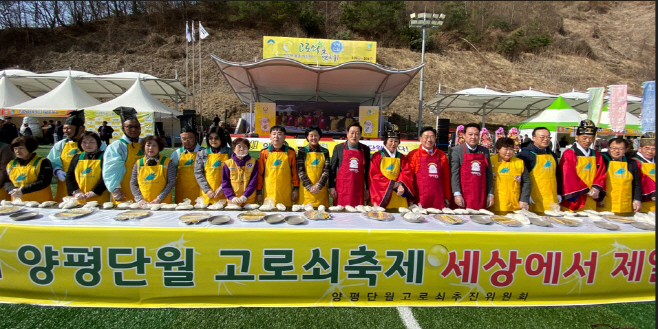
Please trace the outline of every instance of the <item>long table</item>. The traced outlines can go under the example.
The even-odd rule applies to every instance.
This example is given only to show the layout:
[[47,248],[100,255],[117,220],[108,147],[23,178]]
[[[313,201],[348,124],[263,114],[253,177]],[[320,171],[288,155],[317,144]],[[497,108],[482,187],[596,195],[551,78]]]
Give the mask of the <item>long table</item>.
[[[594,226],[590,220],[575,228],[556,226],[549,228],[527,225],[517,228],[477,224],[469,220],[462,225],[447,226],[428,215],[422,223],[409,223],[395,213],[392,221],[380,222],[352,213],[334,213],[332,220],[307,220],[303,225],[275,224],[239,221],[236,211],[205,211],[215,215],[229,215],[233,219],[225,225],[212,225],[207,222],[188,226],[177,219],[186,211],[156,211],[148,218],[120,222],[113,219],[121,210],[102,210],[75,220],[55,220],[50,217],[61,209],[36,209],[41,215],[34,220],[16,221],[0,215],[0,302],[77,306],[125,307],[338,306],[532,306],[593,304],[655,300],[655,232],[641,230],[620,223],[621,231],[607,231]],[[281,212],[285,215],[301,214]]]

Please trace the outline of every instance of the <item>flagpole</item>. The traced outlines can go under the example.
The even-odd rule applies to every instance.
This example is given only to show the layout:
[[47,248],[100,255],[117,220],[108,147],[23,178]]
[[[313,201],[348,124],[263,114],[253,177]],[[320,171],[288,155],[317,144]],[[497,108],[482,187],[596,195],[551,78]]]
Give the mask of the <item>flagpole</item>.
[[185,109],[189,109],[188,99],[189,97],[189,40],[187,39],[189,35],[189,30],[188,21],[186,21],[186,73],[186,94]]
[[202,62],[201,55],[201,30],[202,26],[200,20],[199,22],[199,105],[200,113],[201,129],[203,132],[203,118],[202,97],[202,81],[201,66]]
[[192,37],[193,47],[192,45],[193,52],[192,61],[193,73],[193,77],[192,82],[193,80],[192,92],[193,96],[192,101],[192,109],[196,111],[195,101],[196,97],[195,80],[196,80],[195,71],[195,61],[194,50],[195,40],[194,33],[195,35],[194,28],[194,20],[192,20]]

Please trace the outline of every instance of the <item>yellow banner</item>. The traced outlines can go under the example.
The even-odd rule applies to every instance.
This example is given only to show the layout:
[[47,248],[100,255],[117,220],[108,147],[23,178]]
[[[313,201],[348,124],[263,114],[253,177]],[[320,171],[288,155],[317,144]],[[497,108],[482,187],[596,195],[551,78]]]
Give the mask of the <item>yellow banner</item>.
[[363,129],[362,137],[366,138],[378,138],[379,125],[379,112],[380,110],[378,106],[359,106],[359,121]]
[[351,61],[365,61],[376,63],[376,42],[364,41],[334,40],[284,37],[263,36],[263,58],[282,57],[293,59],[308,64],[331,65],[335,65]]
[[[267,138],[247,138],[250,142],[250,151],[259,151],[269,146],[270,140]],[[406,155],[411,151],[420,147],[419,141],[402,141],[398,147],[398,151]],[[367,145],[371,150],[371,154],[373,154],[384,148],[382,141],[375,141],[361,140],[360,143]],[[341,143],[345,143],[345,140],[337,140],[327,141],[321,140],[319,144],[328,149],[330,155],[332,155],[335,146]],[[304,139],[287,139],[286,141],[290,147],[296,150],[308,144],[308,142]]]
[[[112,111],[85,110],[85,115],[86,121],[85,125],[87,130],[90,131],[97,132],[103,121],[107,121],[109,126],[111,126],[114,130],[113,136],[111,142],[121,137],[122,133],[122,125],[119,114],[118,115]],[[154,135],[155,129],[154,117],[153,112],[137,112],[138,121],[141,123],[141,132],[140,137],[145,137],[149,135]]]
[[19,117],[29,116],[34,117],[67,117],[69,113],[74,110],[41,110],[15,109],[17,110],[11,109],[2,109],[2,116]]
[[534,306],[612,303],[655,300],[655,233],[579,233],[577,239],[570,233],[537,233],[342,229],[328,230],[311,229],[109,228],[46,226],[1,224],[0,229],[0,302],[51,305],[121,307],[310,306]]
[[256,102],[254,107],[255,115],[255,133],[261,135],[270,135],[270,128],[276,124],[276,103],[260,103]]

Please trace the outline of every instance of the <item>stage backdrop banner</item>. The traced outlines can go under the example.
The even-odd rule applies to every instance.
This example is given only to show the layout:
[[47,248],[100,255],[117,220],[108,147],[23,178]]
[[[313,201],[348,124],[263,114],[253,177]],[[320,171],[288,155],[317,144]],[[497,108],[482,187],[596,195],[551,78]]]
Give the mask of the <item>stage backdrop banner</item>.
[[[250,145],[250,151],[259,151],[269,146],[270,142],[269,138],[248,138]],[[420,147],[420,143],[417,141],[402,141],[398,147],[398,151],[406,155],[411,151]],[[383,141],[375,141],[361,140],[360,143],[367,145],[371,150],[371,154],[378,152],[384,148]],[[335,140],[329,141],[321,140],[318,144],[328,149],[330,155],[332,155],[335,146],[341,143],[345,143],[345,140]],[[286,141],[290,147],[296,150],[308,144],[308,142],[304,139],[286,139]]]
[[627,85],[611,85],[609,94],[610,102],[609,108],[610,128],[614,132],[618,133],[622,133],[625,129],[626,122],[627,102]]
[[318,39],[285,37],[263,36],[263,58],[280,57],[288,58],[296,60],[306,64],[323,65],[336,65],[351,61],[365,61],[376,63],[376,51],[377,43],[370,41],[361,41]]
[[[121,137],[122,133],[122,124],[119,115],[111,111],[89,110],[85,110],[85,115],[86,121],[85,126],[88,131],[98,132],[98,127],[102,126],[103,121],[107,121],[109,126],[111,126],[114,130],[112,141]],[[155,129],[154,116],[154,112],[137,112],[138,121],[141,123],[141,132],[140,137],[145,137],[149,135],[154,135]]]
[[23,117],[27,116],[32,117],[67,117],[69,113],[74,110],[44,110],[14,109],[2,109],[2,115],[10,117]]
[[655,300],[655,233],[579,233],[577,240],[569,233],[541,233],[336,229],[331,230],[297,229],[231,229],[227,230],[150,228],[107,228],[1,224],[0,229],[0,302],[66,306],[117,307],[353,306],[552,306],[649,301]]
[[641,124],[641,128],[642,132],[656,132],[655,115],[655,81],[648,81],[643,83],[643,89],[644,89],[642,101]]
[[270,134],[270,128],[275,125],[276,117],[276,103],[261,103],[257,102],[254,107],[255,117],[255,133],[262,136],[266,136]]
[[379,118],[380,110],[378,106],[359,106],[359,121],[363,129],[362,137],[366,138],[378,138],[379,126]]

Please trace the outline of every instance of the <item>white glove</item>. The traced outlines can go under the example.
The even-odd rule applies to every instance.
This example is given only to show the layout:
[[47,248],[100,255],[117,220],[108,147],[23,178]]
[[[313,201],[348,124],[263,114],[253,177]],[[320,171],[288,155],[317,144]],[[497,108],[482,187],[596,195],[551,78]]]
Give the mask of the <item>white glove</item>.
[[532,197],[529,198],[529,203],[534,204],[535,204],[534,199],[533,201]]
[[238,200],[239,198],[239,203],[242,204],[247,202],[247,197],[243,195],[244,196],[239,197]]
[[56,171],[56,175],[59,181],[65,181],[66,175],[66,173],[62,170],[60,169]]
[[562,196],[558,195],[557,196],[558,203],[561,203],[562,201]]
[[240,202],[240,198],[238,197],[234,197],[231,199],[231,203],[235,204],[239,204]]

